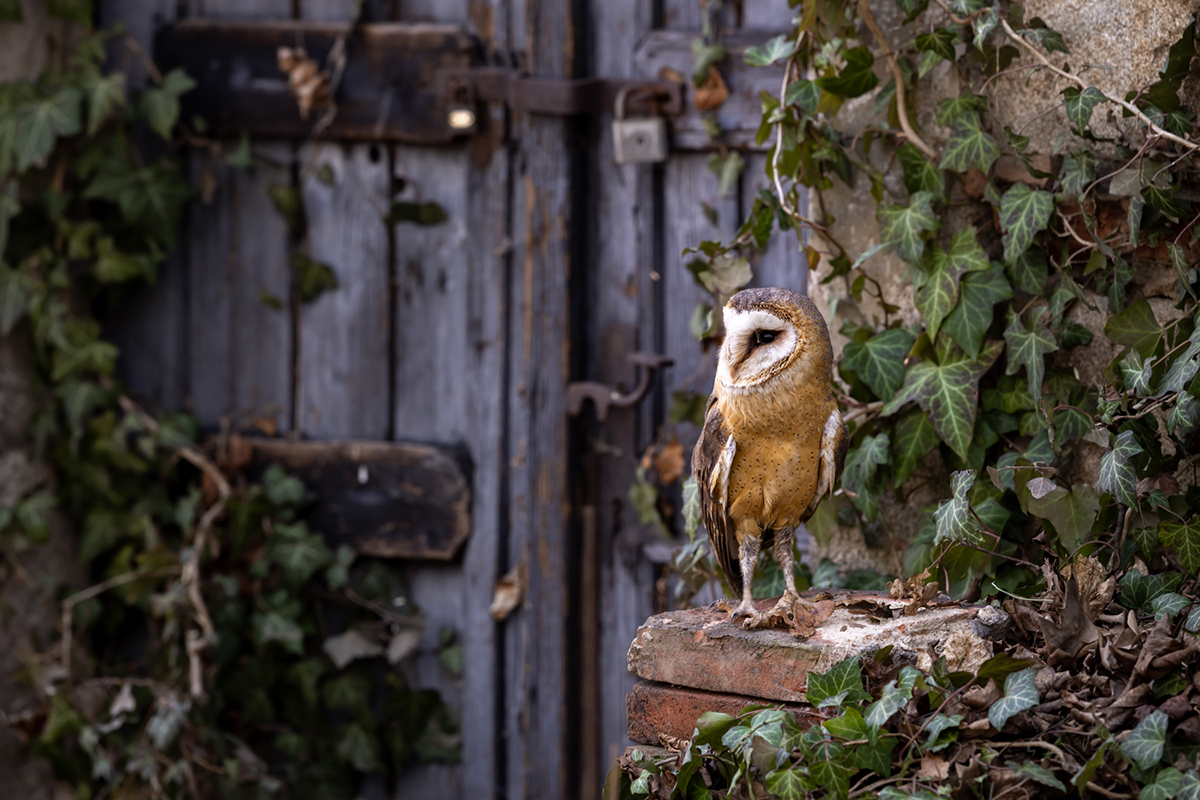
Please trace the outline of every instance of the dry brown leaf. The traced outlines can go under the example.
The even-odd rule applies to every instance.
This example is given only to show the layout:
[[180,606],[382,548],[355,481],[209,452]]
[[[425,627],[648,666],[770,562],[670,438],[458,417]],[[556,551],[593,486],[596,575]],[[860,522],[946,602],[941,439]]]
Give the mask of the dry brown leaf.
[[679,440],[673,437],[659,452],[654,458],[654,466],[664,486],[668,486],[674,483],[684,471],[684,458],[683,447]]
[[932,600],[938,594],[938,584],[934,582],[930,582],[924,587],[919,595],[915,597],[904,609],[905,616],[914,616]]
[[256,417],[253,421],[253,426],[266,437],[275,437],[278,432],[278,420],[273,416]]
[[312,110],[322,110],[328,107],[330,98],[330,76],[328,72],[321,70],[320,65],[308,56],[303,47],[292,48],[282,47],[277,50],[277,64],[280,70],[288,74],[289,87],[298,104],[301,117],[306,120]]
[[1079,581],[1073,572],[1067,582],[1066,592],[1060,612],[1060,621],[1057,625],[1049,620],[1038,617],[1038,623],[1045,637],[1047,645],[1047,660],[1050,666],[1071,665],[1095,647],[1099,639],[1099,631],[1088,616],[1080,595]]
[[506,574],[498,580],[495,588],[493,600],[489,608],[489,612],[493,619],[499,622],[505,620],[520,603],[523,597],[524,588],[522,577],[523,563],[515,566]]
[[932,755],[921,758],[917,773],[918,777],[930,778],[939,781],[944,781],[949,778],[950,764],[946,759],[935,755]]
[[696,88],[694,103],[697,111],[708,111],[718,108],[728,99],[729,91],[725,82],[718,68],[712,65],[703,84]]
[[793,634],[799,638],[807,638],[813,635],[817,627],[831,616],[836,606],[832,599],[823,599],[811,604],[802,598],[794,604],[790,627]]

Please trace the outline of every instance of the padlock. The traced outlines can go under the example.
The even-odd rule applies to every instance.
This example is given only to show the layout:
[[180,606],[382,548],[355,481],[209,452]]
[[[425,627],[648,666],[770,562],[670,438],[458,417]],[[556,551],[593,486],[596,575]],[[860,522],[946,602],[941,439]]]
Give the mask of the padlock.
[[667,128],[665,119],[659,116],[630,119],[626,119],[626,106],[629,92],[637,87],[627,86],[619,91],[616,101],[615,118],[612,124],[614,161],[617,164],[653,163],[666,161],[667,156]]

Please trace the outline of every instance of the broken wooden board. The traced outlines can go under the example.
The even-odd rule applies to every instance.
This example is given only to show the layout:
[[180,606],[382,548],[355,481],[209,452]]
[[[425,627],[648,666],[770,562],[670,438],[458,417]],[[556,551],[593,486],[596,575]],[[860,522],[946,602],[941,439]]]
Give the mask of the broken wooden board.
[[[680,740],[690,740],[697,719],[704,713],[713,712],[736,715],[749,705],[762,703],[761,699],[747,696],[681,688],[644,680],[637,683],[627,697],[628,736],[631,741],[651,745],[670,745]],[[812,707],[795,704],[787,704],[783,708],[793,713],[803,731],[826,719]]]
[[304,119],[277,60],[279,47],[303,47],[309,56],[332,73],[327,57],[340,36],[345,36],[346,65],[334,93],[338,111],[323,136],[336,139],[389,140],[414,144],[444,144],[463,133],[450,127],[448,117],[450,97],[440,75],[444,70],[467,69],[478,49],[476,41],[458,28],[446,25],[385,23],[356,26],[332,23],[279,21],[259,23],[192,20],[162,27],[155,39],[155,59],[164,72],[180,66],[198,85],[181,97],[181,119],[190,124],[198,114],[217,135],[307,138],[324,112],[314,110]]
[[470,534],[470,489],[465,457],[455,448],[419,444],[364,441],[322,442],[274,440],[254,440],[254,465],[261,470],[274,463],[302,481],[317,497],[305,520],[324,535],[331,546],[348,545],[360,553],[374,556],[416,559],[452,560]]
[[[849,656],[871,657],[881,648],[891,645],[895,663],[911,663],[928,670],[935,655],[945,655],[951,670],[974,670],[993,653],[991,644],[977,632],[986,630],[975,619],[996,611],[985,606],[953,605],[924,608],[909,617],[902,612],[908,601],[889,599],[885,594],[835,593],[836,608],[811,637],[798,638],[786,629],[746,630],[730,620],[728,612],[695,608],[652,616],[640,627],[628,653],[628,669],[644,679],[691,688],[785,702],[805,702],[808,673],[824,673]],[[774,599],[757,602],[760,612],[772,608]],[[878,609],[876,613],[856,613],[867,607]]]

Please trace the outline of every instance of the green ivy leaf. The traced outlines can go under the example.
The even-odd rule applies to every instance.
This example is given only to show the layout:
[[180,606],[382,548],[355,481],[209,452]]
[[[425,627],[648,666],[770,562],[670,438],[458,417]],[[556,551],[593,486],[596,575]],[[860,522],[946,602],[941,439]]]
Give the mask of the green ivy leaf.
[[973,167],[986,173],[1001,153],[1000,147],[994,137],[982,130],[979,114],[972,112],[958,114],[944,149],[940,167],[957,172],[966,172]]
[[1195,300],[1197,297],[1193,285],[1196,279],[1196,271],[1188,260],[1182,247],[1173,242],[1168,242],[1168,251],[1177,275],[1177,285],[1180,295],[1186,292]]
[[125,89],[126,75],[120,71],[104,76],[97,71],[85,86],[88,109],[88,122],[87,133],[89,137],[95,136],[100,127],[113,113],[118,108],[125,105],[126,101]]
[[1031,760],[1021,764],[1010,761],[1006,763],[1017,776],[1026,777],[1046,786],[1066,792],[1066,786],[1056,777],[1052,771]]
[[194,197],[194,190],[172,165],[161,163],[138,168],[126,159],[113,159],[103,163],[83,193],[85,198],[110,200],[118,205],[126,222],[136,225],[155,241],[167,248],[174,246],[184,205]]
[[696,721],[693,743],[695,745],[714,745],[720,742],[727,731],[736,724],[737,719],[729,714],[709,711],[702,714]]
[[912,687],[893,679],[883,687],[880,698],[868,706],[864,715],[864,720],[870,730],[875,731],[887,723],[896,712],[905,707],[912,698]]
[[1082,792],[1089,781],[1093,779],[1099,769],[1107,760],[1108,752],[1115,744],[1114,739],[1108,738],[1103,741],[1072,779],[1072,784]]
[[1169,434],[1183,440],[1195,432],[1200,425],[1200,401],[1190,394],[1184,393],[1177,398],[1175,407],[1168,416],[1167,429]]
[[820,89],[813,80],[799,79],[792,82],[788,87],[785,99],[787,105],[796,105],[807,114],[815,114],[819,103],[820,95]]
[[946,28],[937,28],[930,32],[917,35],[915,43],[918,50],[936,53],[944,59],[954,61],[956,56],[954,46],[958,37],[956,33]]
[[1130,570],[1119,582],[1119,601],[1127,607],[1144,613],[1150,608],[1154,600],[1161,596],[1174,592],[1183,582],[1184,576],[1180,573],[1153,573],[1144,576],[1135,570]]
[[1162,711],[1156,709],[1141,721],[1120,745],[1120,751],[1143,770],[1150,770],[1162,757],[1167,735],[1168,716]]
[[718,197],[724,198],[737,186],[738,180],[745,168],[745,160],[737,150],[731,150],[726,154],[714,153],[709,156],[707,164],[708,168],[718,179]]
[[286,651],[300,656],[303,652],[303,631],[297,623],[274,610],[255,614],[252,624],[255,641],[261,646],[265,646],[269,643],[274,642],[279,643]]
[[308,303],[314,301],[327,291],[331,291],[339,287],[338,281],[332,269],[329,265],[317,261],[302,253],[297,252],[292,254],[291,263],[293,278],[298,296],[303,303]]
[[180,110],[179,98],[197,85],[181,68],[176,68],[164,75],[160,86],[146,90],[141,97],[141,108],[151,128],[165,140],[170,141]]
[[6,336],[10,334],[17,324],[25,315],[39,287],[39,281],[21,270],[13,269],[0,262],[0,335]]
[[941,438],[961,458],[966,458],[973,434],[978,407],[978,384],[981,377],[995,362],[1004,346],[1002,342],[989,342],[983,348],[978,359],[972,360],[961,354],[947,353],[941,364],[922,361],[908,368],[903,386],[898,394],[885,404],[880,413],[886,416],[894,413],[907,402],[914,401],[930,414],[931,421]]
[[1067,195],[1080,195],[1095,179],[1095,172],[1098,161],[1095,155],[1088,151],[1079,151],[1065,157],[1060,172],[1060,179],[1062,192]]
[[1158,530],[1159,539],[1173,550],[1182,568],[1191,574],[1200,571],[1200,517],[1193,517],[1186,522],[1182,523],[1171,520],[1164,520],[1160,522]]
[[1013,375],[1023,365],[1026,370],[1028,391],[1030,396],[1036,398],[1040,397],[1045,369],[1045,355],[1059,349],[1053,334],[1045,324],[1039,310],[1035,310],[1035,318],[1027,329],[1017,315],[1011,311],[1008,326],[1005,331],[1005,339],[1008,345],[1006,375]]
[[1030,513],[1047,520],[1053,525],[1064,546],[1069,552],[1073,552],[1085,541],[1100,511],[1100,501],[1094,489],[1086,483],[1075,483],[1069,491],[1062,487],[1058,487],[1042,497],[1029,499],[1028,508]]
[[975,482],[975,472],[970,470],[964,470],[951,473],[951,482],[952,498],[941,502],[933,515],[936,533],[933,542],[935,546],[945,542],[975,542],[979,533],[978,523],[971,514],[967,493]]
[[881,433],[877,435],[865,437],[861,444],[847,457],[841,479],[843,488],[850,494],[852,501],[868,521],[873,521],[878,515],[878,499],[879,489],[876,485],[876,477],[879,467],[890,463],[889,438],[887,433]]
[[969,93],[964,95],[943,100],[939,104],[936,111],[936,119],[938,124],[945,127],[951,127],[955,124],[959,117],[965,114],[974,114],[978,120],[978,113],[987,109],[986,97]]
[[[76,87],[64,87],[51,96],[31,100],[18,108],[12,143],[16,171],[22,172],[31,166],[43,166],[60,138],[75,135],[81,130],[81,108],[82,92]],[[0,170],[3,166],[3,159],[0,159]]]
[[831,93],[847,99],[857,97],[867,93],[877,85],[878,79],[873,69],[874,57],[865,45],[843,51],[844,66],[837,76],[819,78],[816,82],[819,87]]
[[858,656],[845,659],[823,674],[813,673],[808,674],[806,693],[808,703],[816,708],[825,706],[830,698],[841,698],[835,705],[848,700],[852,702],[870,697],[863,690],[860,662]]
[[280,567],[284,579],[293,585],[300,585],[307,581],[314,573],[330,564],[333,557],[321,534],[311,531],[303,522],[291,525],[279,524],[275,526],[273,536],[269,539],[265,557]]
[[946,318],[943,330],[972,358],[977,358],[987,331],[992,323],[995,303],[1013,298],[1013,292],[1000,263],[994,263],[989,271],[968,273],[961,281],[959,302]]
[[912,262],[920,258],[925,247],[923,234],[937,230],[940,226],[940,221],[932,208],[933,194],[927,191],[921,191],[911,196],[908,208],[888,203],[880,204],[877,210],[882,240],[894,247],[897,253],[902,259]]
[[785,800],[806,800],[809,791],[817,788],[817,783],[808,776],[807,770],[797,767],[788,767],[774,770],[766,775],[765,782],[765,787],[770,796]]
[[[896,0],[897,6],[906,14],[905,21],[906,23],[914,21],[928,6],[928,0]],[[953,58],[951,56],[946,58]]]
[[843,350],[843,366],[855,372],[879,398],[891,397],[902,386],[904,375],[904,359],[914,343],[914,337],[905,329],[891,329],[880,332],[864,342],[849,342]]
[[809,772],[819,787],[832,792],[835,797],[846,800],[850,786],[850,777],[855,774],[855,770],[830,760],[831,761],[814,761],[809,763]]
[[1172,800],[1179,791],[1182,785],[1184,774],[1174,767],[1167,767],[1158,773],[1155,782],[1143,787],[1139,796],[1141,800]]
[[337,740],[336,753],[344,761],[360,772],[382,772],[384,768],[378,753],[378,744],[376,738],[369,733],[359,723],[351,723],[342,730]]
[[948,269],[946,259],[938,256],[943,252],[935,246],[934,251],[934,258],[930,259],[928,272],[921,274],[915,291],[914,302],[924,321],[930,338],[935,338],[942,323],[954,308],[958,300],[958,282]]
[[92,28],[93,12],[93,5],[92,0],[47,0],[46,7],[50,16],[78,24],[88,29]]
[[[1156,597],[1151,603],[1151,610],[1156,619],[1162,616],[1173,617],[1191,604],[1192,600],[1173,591]],[[1182,690],[1183,686],[1179,685],[1178,690]],[[1156,686],[1156,692],[1162,687]]]
[[906,142],[896,149],[896,154],[903,171],[905,185],[911,195],[922,191],[929,192],[935,199],[942,200],[945,196],[945,172],[930,161],[911,143]]
[[894,433],[893,459],[894,463],[893,476],[894,484],[898,487],[937,445],[939,441],[938,435],[925,410],[914,409],[907,413],[897,422]]
[[1145,299],[1139,299],[1123,311],[1109,318],[1104,327],[1105,336],[1116,344],[1136,350],[1144,359],[1152,355],[1162,336],[1162,328],[1155,318],[1151,307]]
[[23,21],[23,13],[20,0],[0,0],[0,21],[19,23]]
[[1007,262],[1011,263],[1023,253],[1032,242],[1035,234],[1045,227],[1053,211],[1054,205],[1053,197],[1050,192],[1034,189],[1023,183],[1016,183],[1009,188],[1001,198],[1000,225],[1004,232],[1004,257]]
[[1151,393],[1150,386],[1151,373],[1154,365],[1153,359],[1142,362],[1141,357],[1136,350],[1130,350],[1118,364],[1126,389],[1132,391],[1139,397],[1146,397]]
[[1043,294],[1049,275],[1048,262],[1045,252],[1040,249],[1026,249],[1016,260],[1005,265],[1013,284],[1020,290],[1032,295],[1039,296]]
[[1102,92],[1094,87],[1088,87],[1081,92],[1077,87],[1070,86],[1061,91],[1064,98],[1064,105],[1068,119],[1075,127],[1077,134],[1083,136],[1092,116],[1094,108],[1106,99]]
[[770,39],[764,46],[747,48],[744,54],[745,63],[754,67],[762,67],[769,66],[780,60],[790,58],[796,49],[796,43],[789,36],[780,35]]
[[1113,448],[1102,456],[1096,489],[1101,492],[1107,492],[1115,499],[1129,508],[1137,505],[1135,488],[1137,480],[1136,470],[1132,462],[1133,457],[1143,452],[1143,447],[1137,443],[1133,430],[1126,430],[1117,435]]
[[1038,692],[1034,682],[1037,668],[1030,668],[1009,675],[1004,681],[1004,695],[993,703],[988,712],[989,721],[995,731],[1000,731],[1011,717],[1040,703]]

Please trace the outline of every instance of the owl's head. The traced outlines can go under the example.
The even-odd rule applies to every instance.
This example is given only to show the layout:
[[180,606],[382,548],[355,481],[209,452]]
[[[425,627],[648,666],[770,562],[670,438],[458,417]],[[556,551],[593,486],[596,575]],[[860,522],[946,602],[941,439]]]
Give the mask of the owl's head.
[[808,297],[792,290],[777,288],[746,289],[732,296],[724,308],[725,337],[720,352],[717,376],[727,390],[747,390],[768,386],[779,376],[799,367],[807,374],[814,368],[830,372],[832,360],[831,347],[825,321],[816,307]]

